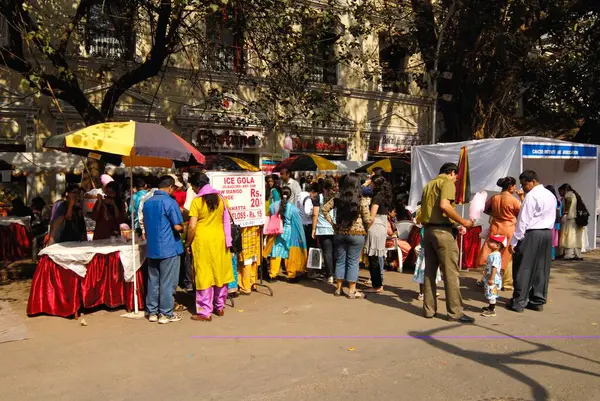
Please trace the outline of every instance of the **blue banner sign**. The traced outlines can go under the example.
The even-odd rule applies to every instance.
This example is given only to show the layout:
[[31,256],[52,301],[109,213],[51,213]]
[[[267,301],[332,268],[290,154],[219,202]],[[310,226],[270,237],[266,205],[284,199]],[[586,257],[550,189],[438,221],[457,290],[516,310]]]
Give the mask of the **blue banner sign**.
[[567,159],[590,158],[597,158],[598,148],[595,146],[572,145],[541,143],[524,143],[522,146],[522,158],[550,158]]

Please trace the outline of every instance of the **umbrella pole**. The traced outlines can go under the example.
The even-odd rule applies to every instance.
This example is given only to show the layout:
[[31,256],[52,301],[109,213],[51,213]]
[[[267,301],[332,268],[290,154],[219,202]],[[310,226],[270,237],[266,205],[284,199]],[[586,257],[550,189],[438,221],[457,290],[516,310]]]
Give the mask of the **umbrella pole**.
[[[135,255],[135,238],[134,215],[134,210],[131,214],[131,233],[132,255],[132,259],[134,267],[133,281],[134,305],[134,313],[137,315],[139,311],[138,299],[137,278],[137,273]],[[132,200],[134,183],[133,182],[133,168],[134,167],[130,166],[130,205]]]

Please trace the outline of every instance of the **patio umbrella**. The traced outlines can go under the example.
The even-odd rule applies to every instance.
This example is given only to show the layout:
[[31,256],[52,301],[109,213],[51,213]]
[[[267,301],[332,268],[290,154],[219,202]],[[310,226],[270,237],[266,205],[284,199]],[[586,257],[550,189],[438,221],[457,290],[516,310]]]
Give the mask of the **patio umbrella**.
[[141,166],[150,167],[162,167],[171,168],[174,162],[176,167],[182,166],[203,164],[205,160],[204,156],[189,143],[163,126],[158,124],[130,121],[128,122],[109,122],[97,124],[66,133],[52,136],[45,141],[44,147],[51,148],[109,163],[118,166],[122,163],[129,167]]
[[[128,122],[109,122],[97,124],[63,134],[52,136],[45,141],[44,147],[51,148],[105,162],[117,165],[124,164],[130,168],[130,182],[133,189],[133,167],[139,166],[172,168],[173,164],[177,166],[198,165],[205,163],[205,157],[189,143],[163,126],[156,124],[130,121]],[[138,318],[137,282],[136,273],[133,277],[134,293],[134,315]],[[135,254],[134,217],[132,213],[131,219],[132,239],[132,260]]]
[[277,172],[285,168],[291,171],[309,171],[332,170],[337,170],[337,165],[330,161],[320,156],[313,154],[303,154],[301,155],[293,156],[286,159],[281,162],[274,167],[273,171]]
[[384,171],[388,173],[395,172],[410,172],[411,167],[409,162],[405,160],[397,158],[387,158],[367,164],[355,170],[358,173],[372,173],[373,169],[378,167],[383,168]]
[[259,168],[244,160],[234,157],[219,154],[217,155],[209,155],[205,157],[205,161],[203,164],[203,169],[208,170],[242,171],[259,172],[260,170]]

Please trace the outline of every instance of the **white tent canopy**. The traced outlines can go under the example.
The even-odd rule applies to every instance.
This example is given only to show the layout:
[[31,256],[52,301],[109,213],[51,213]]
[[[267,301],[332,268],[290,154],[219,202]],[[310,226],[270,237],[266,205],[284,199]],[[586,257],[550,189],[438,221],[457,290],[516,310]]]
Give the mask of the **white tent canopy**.
[[596,227],[596,220],[593,216],[596,206],[596,185],[589,185],[598,182],[598,146],[588,145],[537,137],[512,137],[514,138],[491,139],[418,146],[412,149],[411,186],[409,205],[414,209],[420,200],[424,186],[437,175],[441,166],[448,161],[458,163],[461,148],[466,147],[468,152],[472,193],[482,190],[496,193],[499,189],[496,185],[498,178],[509,176],[517,178],[523,170],[534,170],[544,185],[553,185],[557,187],[567,182],[578,191],[591,214],[588,230],[590,246],[595,247]]

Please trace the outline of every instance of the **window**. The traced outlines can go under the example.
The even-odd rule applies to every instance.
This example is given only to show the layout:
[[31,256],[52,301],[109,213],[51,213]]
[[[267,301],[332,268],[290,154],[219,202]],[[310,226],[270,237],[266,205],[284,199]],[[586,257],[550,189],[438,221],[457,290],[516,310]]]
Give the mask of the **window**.
[[339,37],[332,27],[325,27],[321,20],[316,19],[308,22],[304,25],[304,31],[306,40],[308,57],[307,62],[310,69],[310,73],[311,81],[333,85],[337,85],[338,81],[337,61],[335,53],[335,44]]
[[405,71],[406,64],[409,56],[407,49],[400,45],[397,38],[386,33],[379,34],[379,60],[381,71],[381,90],[390,92],[408,94],[411,75]]
[[237,13],[229,7],[225,7],[220,11],[208,16],[206,20],[206,36],[208,44],[206,50],[205,58],[207,66],[210,70],[217,71],[243,72],[245,65],[244,60],[242,23],[238,20]]
[[109,0],[89,7],[87,17],[87,23],[85,27],[86,33],[86,50],[89,56],[104,58],[133,60],[135,49],[135,34],[133,30],[133,9],[122,2],[118,0]]

